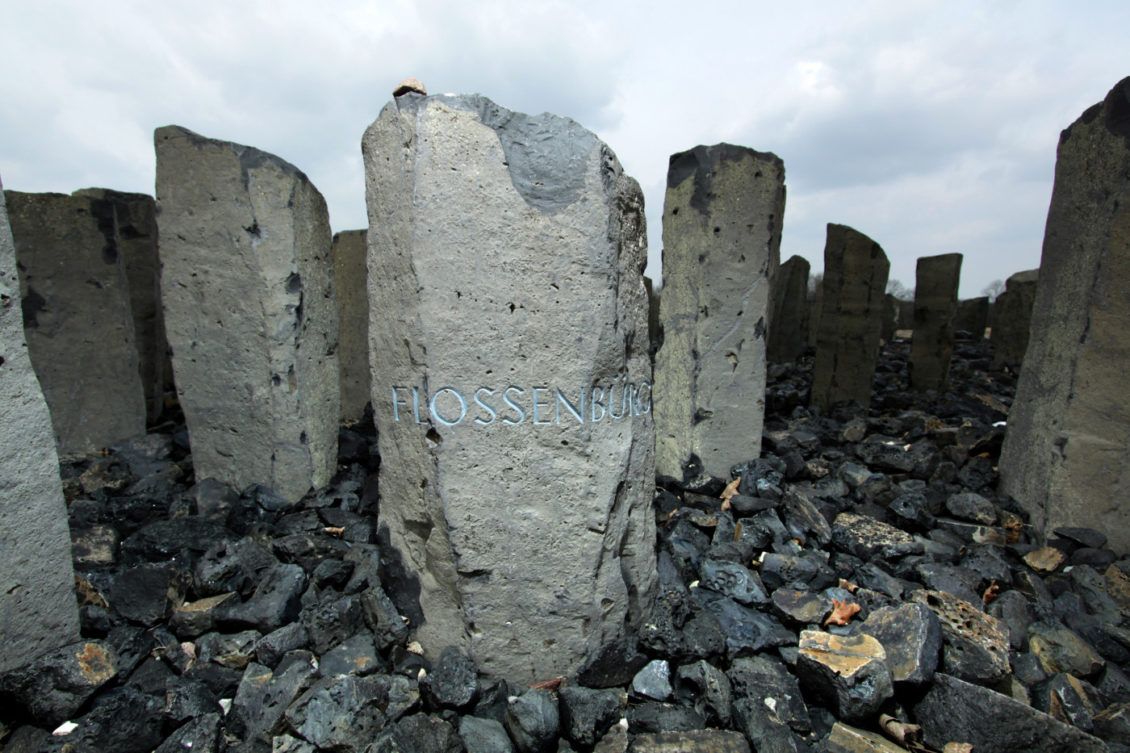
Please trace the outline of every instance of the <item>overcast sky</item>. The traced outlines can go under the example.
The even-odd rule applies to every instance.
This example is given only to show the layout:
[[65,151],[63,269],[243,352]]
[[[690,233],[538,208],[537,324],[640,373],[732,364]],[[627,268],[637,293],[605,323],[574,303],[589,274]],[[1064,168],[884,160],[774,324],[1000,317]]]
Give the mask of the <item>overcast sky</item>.
[[649,274],[659,276],[662,208],[668,156],[700,144],[728,142],[775,153],[785,161],[788,193],[781,256],[803,255],[821,270],[826,222],[848,224],[881,243],[892,263],[891,277],[913,288],[917,256],[963,252],[962,298],[976,296],[992,281],[1038,265],[1059,132],[1130,73],[1130,3],[1030,1],[757,2],[570,0],[375,0],[172,2],[4,0],[0,23],[0,174],[6,189],[68,192],[90,185],[153,193],[153,129],[175,123],[210,137],[248,144],[281,156],[304,170],[326,198],[334,231],[366,226],[360,138],[404,76],[421,78],[431,92],[478,92],[513,110],[568,115],[603,138],[643,188],[649,212]]

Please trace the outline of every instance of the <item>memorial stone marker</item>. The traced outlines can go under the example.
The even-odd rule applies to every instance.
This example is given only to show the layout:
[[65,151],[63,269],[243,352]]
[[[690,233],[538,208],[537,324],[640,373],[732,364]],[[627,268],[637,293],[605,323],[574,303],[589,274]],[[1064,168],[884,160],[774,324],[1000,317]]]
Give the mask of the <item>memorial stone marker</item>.
[[338,330],[328,216],[324,199],[302,172],[280,158],[247,146],[208,139],[176,125],[155,131],[162,293],[178,395],[187,421],[197,479],[213,477],[239,490],[255,482],[268,485],[293,502],[310,490],[327,484],[335,471],[340,410],[337,354]]
[[917,260],[914,317],[914,332],[908,366],[911,388],[916,391],[945,390],[949,388],[949,370],[953,347],[954,320],[957,312],[957,297],[963,256],[959,252],[928,257],[921,257]]
[[116,230],[115,211],[112,202],[91,197],[9,191],[5,193],[19,267],[23,318],[29,354],[51,413],[59,454],[88,453],[145,432],[146,411],[127,277]]
[[870,406],[871,388],[879,352],[882,321],[886,307],[885,292],[889,270],[888,259],[879,244],[850,227],[830,223],[827,227],[821,313],[817,338],[810,403],[825,410],[839,402],[854,401],[865,407]]
[[1032,312],[1038,288],[1039,268],[1016,273],[1007,279],[1006,288],[996,299],[993,306],[991,337],[994,348],[993,368],[999,368],[1006,364],[1014,368],[1020,366],[1024,359],[1028,344]]
[[147,421],[154,424],[163,411],[165,392],[172,389],[172,371],[165,334],[160,294],[160,274],[157,245],[156,205],[153,197],[145,194],[121,192],[103,188],[89,188],[75,191],[73,196],[84,196],[109,202],[114,211],[114,234],[126,273],[139,363],[139,372],[146,401]]
[[808,340],[808,314],[809,306],[807,291],[810,264],[805,258],[795,255],[779,266],[772,283],[772,314],[770,318],[767,346],[769,363],[785,363],[795,361],[803,352]]
[[69,531],[51,418],[25,344],[17,266],[3,192],[0,185],[0,425],[3,429],[3,445],[0,449],[0,673],[21,666],[46,653],[79,640],[79,619],[75,597]]
[[387,104],[363,137],[369,219],[370,350],[373,404],[379,432],[382,556],[396,560],[403,578],[393,595],[428,657],[452,644],[469,653],[480,670],[521,684],[574,672],[587,655],[641,623],[654,596],[654,436],[647,324],[648,302],[642,279],[646,242],[642,193],[607,146],[571,119],[511,112],[478,95],[428,96],[409,91]]
[[900,314],[901,302],[898,298],[888,292],[884,298],[886,307],[881,318],[881,324],[880,337],[882,341],[889,342],[893,339],[898,328],[898,322]]
[[984,338],[986,329],[988,325],[989,305],[989,297],[980,297],[976,298],[958,301],[958,307],[954,322],[954,330],[967,332],[972,336],[973,340],[978,341]]
[[1129,77],[1116,84],[1103,102],[1086,110],[1078,120],[1062,132],[1058,146],[1055,178],[1046,227],[1029,341],[1008,423],[1000,460],[1001,488],[1031,513],[1033,526],[1047,533],[1061,526],[1091,526],[1108,535],[1110,548],[1123,554],[1130,553],[1130,445],[1130,406],[1125,388],[1130,355],[1126,342],[1126,323],[1130,318],[1130,302],[1125,293],[1130,276],[1130,102]]
[[726,479],[733,465],[759,458],[766,372],[766,341],[770,300],[769,273],[777,266],[785,202],[784,163],[775,155],[728,144],[698,147],[670,157],[663,220],[663,290],[660,303],[664,340],[655,361],[656,395],[657,473],[678,479],[700,471]]
[[365,230],[354,230],[336,233],[333,238],[333,253],[338,314],[340,329],[338,354],[339,358],[342,420],[355,421],[362,419],[370,399],[370,375],[368,345],[369,311],[367,281],[367,251]]

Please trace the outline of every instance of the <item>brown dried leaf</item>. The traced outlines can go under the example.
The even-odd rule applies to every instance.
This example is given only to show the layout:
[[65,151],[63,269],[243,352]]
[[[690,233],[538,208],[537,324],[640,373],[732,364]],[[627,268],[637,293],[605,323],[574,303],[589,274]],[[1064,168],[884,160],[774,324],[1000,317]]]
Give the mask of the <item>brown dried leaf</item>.
[[326,533],[332,536],[339,537],[343,536],[345,531],[345,527],[324,527],[323,530]]
[[843,626],[848,624],[853,616],[862,610],[859,604],[832,598],[833,606],[832,611],[822,625],[826,626],[832,624]]
[[740,541],[742,537],[743,533],[743,526],[740,520],[735,523],[735,527],[733,537],[733,541]]
[[982,598],[983,603],[987,605],[992,601],[999,596],[1000,588],[994,579],[993,579],[983,593]]
[[721,499],[728,502],[731,498],[737,494],[741,479],[739,478],[730,482],[723,491],[720,496]]
[[89,580],[75,576],[75,589],[79,604],[96,606],[104,608],[108,608],[108,603],[102,595],[93,585]]
[[722,502],[720,509],[723,511],[729,511],[732,507],[731,502],[727,499]]
[[948,742],[943,749],[943,753],[972,753],[973,749],[973,745],[971,743],[959,742]]
[[845,579],[841,578],[839,580],[838,587],[842,589],[846,590],[854,594],[858,590],[859,586]]
[[549,680],[532,683],[529,687],[530,689],[539,690],[555,691],[560,687],[564,679],[563,677],[559,677]]

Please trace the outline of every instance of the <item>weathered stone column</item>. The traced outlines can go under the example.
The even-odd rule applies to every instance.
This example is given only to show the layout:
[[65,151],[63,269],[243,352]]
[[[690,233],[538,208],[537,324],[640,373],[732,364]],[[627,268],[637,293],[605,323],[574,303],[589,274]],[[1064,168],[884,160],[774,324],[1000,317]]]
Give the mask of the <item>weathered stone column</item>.
[[173,389],[172,371],[165,334],[160,294],[160,274],[157,245],[156,205],[153,197],[144,194],[126,193],[104,188],[88,188],[73,192],[72,196],[84,196],[109,202],[114,211],[114,234],[127,278],[139,364],[139,373],[146,400],[147,421],[154,424],[163,411],[165,391]]
[[805,258],[795,255],[780,265],[772,284],[772,314],[770,318],[767,343],[768,361],[774,363],[785,363],[795,361],[803,352],[808,340],[809,303],[807,297],[807,289],[810,265]]
[[17,258],[21,267],[20,284],[27,347],[51,413],[59,453],[87,453],[125,438],[146,432],[145,396],[139,373],[139,363],[127,277],[116,232],[115,209],[111,202],[90,197],[8,191],[6,197]]
[[322,196],[299,169],[277,157],[250,147],[205,138],[181,127],[167,126],[155,131],[157,192],[163,304],[178,394],[187,421],[197,479],[213,477],[239,490],[253,483],[267,484],[292,502],[328,483],[335,470],[340,409],[337,354],[338,331],[328,213]]
[[993,368],[999,368],[1007,364],[1014,369],[1021,366],[1027,350],[1033,306],[1036,298],[1040,269],[1035,269],[1015,273],[1006,280],[1006,289],[994,300],[990,339],[994,346]]
[[887,293],[884,297],[885,307],[881,320],[880,335],[881,340],[885,342],[889,342],[893,339],[898,328],[898,323],[901,305],[901,301],[892,294]]
[[1130,80],[1120,81],[1101,103],[1089,109],[1061,134],[1031,326],[1032,334],[1019,378],[1000,461],[1001,491],[1013,496],[1032,516],[1032,524],[1046,533],[1060,526],[1089,526],[1106,533],[1111,548],[1123,554],[1130,552],[1130,402],[1125,387],[1130,355],[1126,342],[1130,308],[1130,184]]
[[870,405],[871,389],[880,343],[881,321],[885,307],[885,291],[889,270],[888,259],[879,244],[850,227],[830,223],[827,227],[821,313],[817,338],[810,403],[825,410],[839,402],[854,401],[866,408]]
[[663,218],[663,287],[660,316],[665,340],[655,359],[656,391],[657,473],[681,480],[693,464],[714,477],[728,478],[732,465],[759,458],[764,407],[770,271],[777,266],[785,201],[784,166],[778,156],[727,143],[675,154],[670,158]]
[[916,391],[945,390],[949,388],[949,370],[953,347],[953,324],[957,309],[957,298],[963,254],[952,253],[917,259],[914,317],[914,332],[908,366],[911,388]]
[[959,301],[954,323],[954,330],[968,332],[974,341],[983,340],[988,322],[989,302],[988,297],[979,297],[971,299]]
[[0,185],[0,427],[4,427],[0,457],[0,673],[25,664],[43,654],[79,639],[79,620],[75,597],[69,531],[51,419],[25,344],[17,266],[3,192]]
[[333,252],[337,306],[340,328],[338,355],[340,372],[341,409],[343,421],[356,421],[362,419],[370,399],[370,373],[368,347],[369,311],[367,279],[367,250],[365,229],[336,233],[333,238]]
[[642,280],[646,243],[642,194],[607,146],[571,119],[511,112],[478,95],[436,97],[407,92],[388,104],[363,136],[369,218],[370,349],[373,403],[379,431],[382,552],[404,576],[393,597],[429,656],[452,644],[468,652],[482,671],[522,683],[574,672],[588,653],[638,625],[647,613],[655,588],[653,512],[654,438],[647,329],[648,301]]

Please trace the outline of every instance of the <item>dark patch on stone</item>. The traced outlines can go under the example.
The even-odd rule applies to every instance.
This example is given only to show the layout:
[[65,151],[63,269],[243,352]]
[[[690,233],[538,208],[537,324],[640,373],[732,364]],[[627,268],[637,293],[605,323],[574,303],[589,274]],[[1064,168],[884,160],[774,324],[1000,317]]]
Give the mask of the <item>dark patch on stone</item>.
[[667,183],[667,189],[676,187],[692,176],[695,182],[690,204],[694,208],[704,214],[708,211],[708,204],[712,197],[711,188],[716,164],[726,160],[736,161],[747,155],[753,156],[755,160],[770,160],[780,164],[781,159],[770,153],[761,152],[745,147],[723,143],[710,146],[699,145],[690,150],[670,156]]
[[95,199],[90,202],[91,214],[96,221],[98,231],[102,234],[106,242],[102,249],[102,259],[105,264],[116,264],[119,259],[119,251],[117,242],[116,214],[114,205],[110,200]]
[[21,300],[23,323],[24,328],[34,328],[38,327],[37,315],[41,312],[47,310],[47,302],[45,298],[29,284],[27,286],[27,293]]

